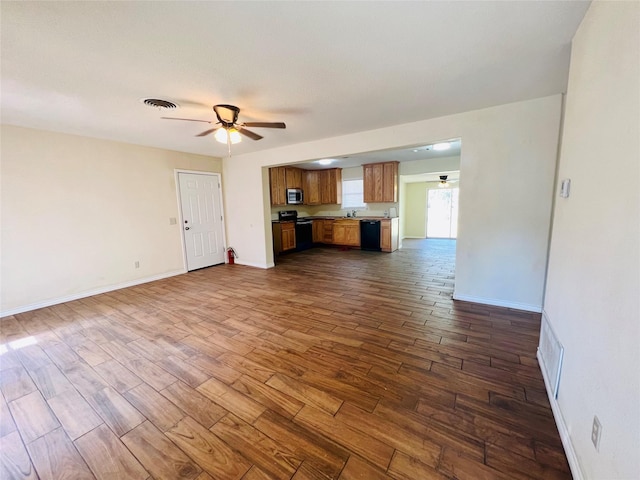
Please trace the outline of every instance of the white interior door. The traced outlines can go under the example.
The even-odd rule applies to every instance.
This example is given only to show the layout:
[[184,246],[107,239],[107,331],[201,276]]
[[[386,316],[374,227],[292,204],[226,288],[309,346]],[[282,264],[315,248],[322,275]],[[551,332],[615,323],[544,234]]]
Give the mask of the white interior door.
[[220,179],[218,174],[207,174],[185,173],[180,172],[178,175],[182,216],[182,226],[188,271],[223,263],[225,259],[220,188]]

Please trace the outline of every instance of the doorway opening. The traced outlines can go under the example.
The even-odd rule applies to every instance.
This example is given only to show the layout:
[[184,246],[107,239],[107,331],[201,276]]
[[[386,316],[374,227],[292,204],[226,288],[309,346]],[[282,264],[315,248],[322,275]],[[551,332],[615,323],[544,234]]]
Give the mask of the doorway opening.
[[458,200],[459,196],[459,188],[438,188],[434,189],[429,189],[427,193],[427,201],[426,238],[442,238],[457,239],[458,214],[459,204]]

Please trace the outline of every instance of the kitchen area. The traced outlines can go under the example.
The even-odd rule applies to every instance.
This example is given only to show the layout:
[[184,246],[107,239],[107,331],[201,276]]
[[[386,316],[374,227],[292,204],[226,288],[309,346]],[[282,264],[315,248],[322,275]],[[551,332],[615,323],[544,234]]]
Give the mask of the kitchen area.
[[291,166],[275,167],[269,169],[274,254],[276,258],[281,254],[305,250],[317,246],[329,246],[391,253],[399,248],[399,219],[397,213],[398,191],[398,161],[364,164],[358,174],[362,180],[364,203],[375,208],[343,208],[343,172],[341,168],[332,168],[308,170]]

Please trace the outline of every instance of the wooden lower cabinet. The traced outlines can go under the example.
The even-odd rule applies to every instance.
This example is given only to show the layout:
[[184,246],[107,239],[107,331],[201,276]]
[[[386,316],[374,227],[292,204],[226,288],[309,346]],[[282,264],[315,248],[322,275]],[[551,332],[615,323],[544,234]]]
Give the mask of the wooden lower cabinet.
[[329,244],[334,244],[333,237],[334,220],[326,219],[324,220],[323,221],[323,238],[322,243]]
[[399,229],[399,218],[392,218],[390,219],[385,219],[381,220],[381,236],[380,241],[381,251],[386,252],[392,252],[398,249]]
[[354,246],[360,247],[360,220],[341,220],[334,222],[333,228],[333,243],[337,245]]
[[292,222],[273,223],[273,234],[274,254],[277,255],[284,251],[292,250],[296,248],[295,223]]
[[323,243],[324,237],[324,220],[320,219],[316,220],[313,220],[312,231],[312,239],[313,243]]
[[287,222],[282,224],[282,245],[283,251],[291,250],[296,248],[295,225],[293,222]]
[[[330,219],[313,219],[312,240],[314,244],[319,244],[360,247],[360,219],[354,220],[340,219],[336,220]],[[273,226],[274,255],[296,248],[295,226],[294,222],[275,222]],[[380,220],[381,224],[380,244],[382,252],[393,252],[398,249],[399,241],[399,218],[386,218]]]

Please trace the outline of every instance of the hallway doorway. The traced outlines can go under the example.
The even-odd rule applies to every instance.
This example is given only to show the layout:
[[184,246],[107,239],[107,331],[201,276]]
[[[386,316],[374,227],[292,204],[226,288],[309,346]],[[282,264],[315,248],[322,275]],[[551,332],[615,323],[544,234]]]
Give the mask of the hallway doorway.
[[427,238],[448,238],[453,239],[457,238],[459,188],[449,188],[445,189],[438,188],[434,189],[429,189],[427,193],[427,225],[426,232]]

